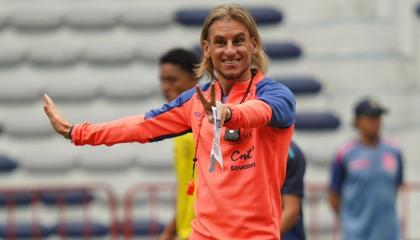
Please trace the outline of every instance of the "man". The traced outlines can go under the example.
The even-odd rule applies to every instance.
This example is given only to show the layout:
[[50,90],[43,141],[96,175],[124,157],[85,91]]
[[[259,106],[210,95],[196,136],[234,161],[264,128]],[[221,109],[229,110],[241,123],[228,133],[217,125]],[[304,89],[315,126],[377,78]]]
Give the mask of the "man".
[[44,110],[56,132],[72,141],[76,145],[97,145],[102,144],[109,145],[126,142],[136,142],[145,143],[184,134],[192,131],[195,143],[195,154],[193,167],[197,166],[197,183],[189,186],[190,193],[194,190],[196,195],[195,210],[196,217],[191,224],[193,229],[190,239],[280,239],[281,211],[281,196],[279,192],[285,177],[287,156],[293,131],[295,118],[295,99],[290,90],[282,84],[264,76],[268,59],[265,53],[254,21],[248,12],[238,5],[230,4],[215,7],[205,20],[201,34],[201,44],[203,51],[203,58],[196,72],[199,77],[206,73],[211,76],[213,81],[185,92],[174,100],[160,108],[148,112],[144,115],[128,117],[110,122],[97,124],[87,123],[72,125],[61,115],[52,100],[45,94]]
[[305,240],[305,236],[302,209],[302,200],[304,193],[304,178],[306,161],[303,153],[296,143],[292,141],[289,151],[287,162],[286,178],[281,191],[282,195],[282,200],[283,210],[282,223],[281,227],[283,240]]
[[[181,240],[188,238],[192,230],[191,223],[194,218],[194,201],[193,197],[186,194],[188,182],[192,175],[192,170],[191,166],[194,155],[194,140],[192,134],[188,134],[174,138],[174,163],[177,182],[176,213],[174,218],[166,227],[159,240],[171,240],[177,238]],[[194,73],[194,68],[199,62],[197,58],[193,53],[183,49],[172,49],[161,57],[159,62],[160,68],[160,81],[161,91],[168,102],[172,101],[182,93],[187,90],[194,87],[198,81]]]
[[365,98],[356,104],[354,125],[358,131],[358,138],[350,141],[339,148],[332,165],[332,173],[329,198],[332,209],[341,218],[342,239],[347,240],[396,240],[401,239],[399,225],[396,210],[396,201],[397,191],[403,182],[403,164],[401,152],[397,147],[380,136],[382,114],[387,113],[386,109],[373,99]]

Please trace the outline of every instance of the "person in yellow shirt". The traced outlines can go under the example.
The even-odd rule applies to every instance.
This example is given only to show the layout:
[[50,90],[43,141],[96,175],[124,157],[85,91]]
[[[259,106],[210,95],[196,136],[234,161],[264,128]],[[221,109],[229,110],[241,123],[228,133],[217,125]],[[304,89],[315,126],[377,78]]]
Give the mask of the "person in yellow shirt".
[[[194,142],[192,134],[188,134],[174,138],[174,165],[177,182],[176,211],[176,215],[170,223],[166,227],[160,237],[160,240],[187,239],[192,231],[191,222],[194,218],[194,197],[187,195],[188,184],[192,175],[192,160],[194,156]],[[171,101],[187,90],[195,86],[198,81],[194,74],[194,68],[199,62],[198,58],[191,52],[181,48],[177,48],[169,51],[162,56],[159,61],[160,71],[160,84],[162,93],[167,101]]]

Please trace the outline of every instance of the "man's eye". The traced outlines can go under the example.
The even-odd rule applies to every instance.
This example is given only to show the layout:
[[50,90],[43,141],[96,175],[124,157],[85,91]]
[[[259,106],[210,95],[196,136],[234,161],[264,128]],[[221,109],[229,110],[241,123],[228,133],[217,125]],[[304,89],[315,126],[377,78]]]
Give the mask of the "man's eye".
[[234,43],[236,44],[240,44],[240,43],[244,42],[244,39],[240,38],[236,39],[235,39]]
[[224,42],[221,40],[217,40],[216,39],[215,44],[220,45],[222,45]]

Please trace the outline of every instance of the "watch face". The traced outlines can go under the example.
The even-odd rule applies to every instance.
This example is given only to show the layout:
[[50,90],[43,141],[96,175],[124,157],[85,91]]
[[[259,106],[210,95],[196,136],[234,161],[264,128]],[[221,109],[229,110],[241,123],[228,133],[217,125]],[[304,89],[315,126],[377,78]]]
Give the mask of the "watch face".
[[233,130],[231,129],[226,129],[224,137],[224,140],[229,141],[238,141],[240,137],[240,129]]

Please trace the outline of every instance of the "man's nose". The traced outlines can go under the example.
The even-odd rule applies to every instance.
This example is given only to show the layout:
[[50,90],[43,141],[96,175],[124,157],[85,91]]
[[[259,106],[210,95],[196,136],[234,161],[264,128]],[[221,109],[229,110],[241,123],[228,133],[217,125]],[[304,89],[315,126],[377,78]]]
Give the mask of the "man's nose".
[[236,48],[235,47],[231,41],[229,41],[226,46],[225,53],[226,56],[230,57],[234,56],[236,52]]

